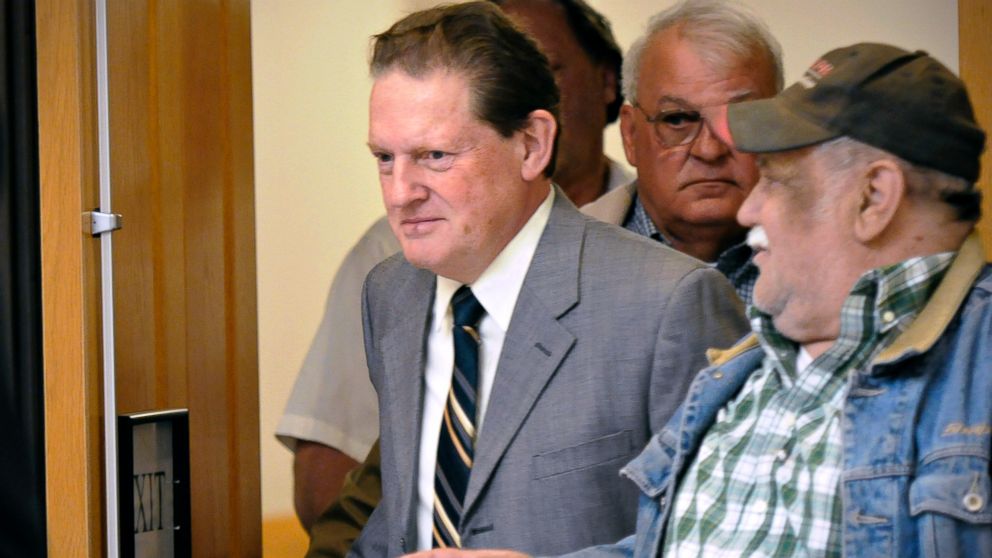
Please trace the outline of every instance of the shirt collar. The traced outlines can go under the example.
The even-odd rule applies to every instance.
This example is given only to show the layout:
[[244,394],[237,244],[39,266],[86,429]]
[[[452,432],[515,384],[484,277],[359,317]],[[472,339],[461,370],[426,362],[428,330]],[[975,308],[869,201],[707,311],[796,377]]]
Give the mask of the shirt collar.
[[[869,361],[909,326],[924,307],[943,277],[954,257],[955,251],[912,258],[892,265],[870,270],[862,275],[851,290],[841,309],[841,329],[837,340],[817,361],[845,362],[855,359],[854,365],[859,366]],[[777,331],[770,316],[752,305],[748,310],[753,329],[766,355],[782,371],[793,375],[798,345]]]
[[[671,241],[664,236],[648,215],[640,197],[634,192],[633,197],[633,202],[623,225],[627,229],[660,242],[666,246],[672,247]],[[715,262],[707,262],[711,267],[715,267],[725,275],[729,276],[737,270],[741,269],[753,256],[753,250],[749,247],[745,239],[740,242],[729,247],[720,254]]]
[[754,250],[747,244],[746,239],[729,247],[720,254],[717,259],[712,265],[725,275],[732,278],[736,272],[737,273],[745,267],[754,257]]
[[671,242],[662,235],[647,213],[640,197],[636,192],[633,195],[633,202],[627,216],[624,221],[623,227],[631,231],[641,235],[658,241],[667,246],[672,247]]
[[[511,317],[524,280],[543,232],[549,220],[556,190],[550,187],[548,195],[527,222],[480,276],[470,286],[473,293],[488,314],[504,332],[508,330]],[[434,316],[444,316],[446,319],[434,319],[431,327],[436,330],[449,325],[451,317],[450,302],[454,293],[463,283],[438,275],[435,294]]]
[[974,285],[986,267],[985,250],[979,238],[979,233],[973,230],[959,249],[939,285],[930,297],[925,306],[905,331],[876,357],[876,364],[889,364],[911,354],[918,354],[928,352],[948,328],[958,310],[971,292]]

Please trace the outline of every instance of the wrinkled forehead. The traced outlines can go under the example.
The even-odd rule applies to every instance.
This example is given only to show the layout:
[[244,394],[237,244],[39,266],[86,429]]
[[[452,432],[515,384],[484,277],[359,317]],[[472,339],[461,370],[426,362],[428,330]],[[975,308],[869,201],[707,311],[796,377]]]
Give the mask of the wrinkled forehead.
[[654,36],[640,64],[639,101],[645,103],[669,101],[693,107],[703,107],[771,96],[775,94],[774,73],[771,63],[758,54],[740,54],[716,47],[703,44],[682,36],[674,29],[669,29]]
[[379,76],[373,83],[369,106],[369,131],[370,139],[382,137],[421,136],[440,133],[453,127],[469,125],[479,119],[472,110],[470,89],[461,75],[440,71],[422,77],[413,76],[400,69]]
[[662,69],[647,79],[641,80],[638,100],[642,105],[649,106],[674,105],[679,107],[696,109],[760,98],[765,96],[761,87],[745,69],[733,68],[726,71],[720,70],[701,69],[697,71],[687,71],[684,66],[670,66],[668,70]]
[[475,84],[476,77],[470,72],[443,65],[426,67],[413,71],[402,65],[397,64],[389,67],[373,76],[371,99],[373,105],[377,97],[388,97],[409,106],[411,111],[423,105],[454,104],[466,103],[471,110],[475,108],[476,91]]

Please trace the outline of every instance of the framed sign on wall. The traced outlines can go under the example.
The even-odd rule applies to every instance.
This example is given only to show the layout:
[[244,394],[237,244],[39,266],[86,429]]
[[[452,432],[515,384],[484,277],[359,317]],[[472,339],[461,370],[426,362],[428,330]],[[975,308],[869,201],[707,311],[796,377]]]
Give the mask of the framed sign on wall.
[[160,558],[185,557],[191,555],[190,522],[189,445],[188,410],[177,409],[122,415],[118,417],[120,550],[122,558]]

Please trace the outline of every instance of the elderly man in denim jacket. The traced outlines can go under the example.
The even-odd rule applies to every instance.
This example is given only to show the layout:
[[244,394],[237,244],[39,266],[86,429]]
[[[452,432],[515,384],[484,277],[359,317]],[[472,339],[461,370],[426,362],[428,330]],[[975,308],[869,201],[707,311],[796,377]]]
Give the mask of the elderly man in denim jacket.
[[992,556],[992,504],[990,500],[990,426],[992,422],[992,273],[974,230],[982,196],[975,189],[984,140],[962,83],[933,57],[879,44],[860,44],[830,52],[814,63],[797,83],[775,98],[729,106],[729,130],[738,149],[759,154],[762,179],[739,211],[738,220],[753,229],[750,239],[760,271],[750,315],[754,335],[726,353],[713,356],[713,365],[697,376],[681,411],[624,472],[644,492],[632,551],[637,556],[730,555],[798,556]]
[[975,120],[964,84],[931,56],[879,44],[859,44],[830,52],[814,63],[798,82],[775,98],[729,105],[729,130],[719,120],[708,125],[733,140],[738,150],[757,153],[762,178],[738,213],[741,223],[753,229],[749,237],[760,271],[750,315],[753,334],[727,352],[710,354],[712,365],[697,376],[680,411],[622,473],[642,490],[636,533],[615,545],[584,550],[582,555],[685,556],[992,556],[992,488],[990,484],[990,435],[992,431],[992,272],[973,227],[980,214],[980,194],[975,188],[985,136]]

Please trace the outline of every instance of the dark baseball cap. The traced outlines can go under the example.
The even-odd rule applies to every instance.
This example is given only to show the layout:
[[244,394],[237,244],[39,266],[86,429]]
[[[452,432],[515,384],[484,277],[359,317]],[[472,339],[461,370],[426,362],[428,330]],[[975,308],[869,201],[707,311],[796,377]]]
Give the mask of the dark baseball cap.
[[846,136],[892,153],[912,163],[937,170],[975,182],[980,174],[980,156],[984,148],[985,134],[977,122],[963,82],[937,60],[922,51],[910,52],[885,44],[862,43],[830,51],[816,61],[797,82],[773,98],[738,103],[728,106],[729,129],[735,147],[741,151],[758,153],[791,150]]

